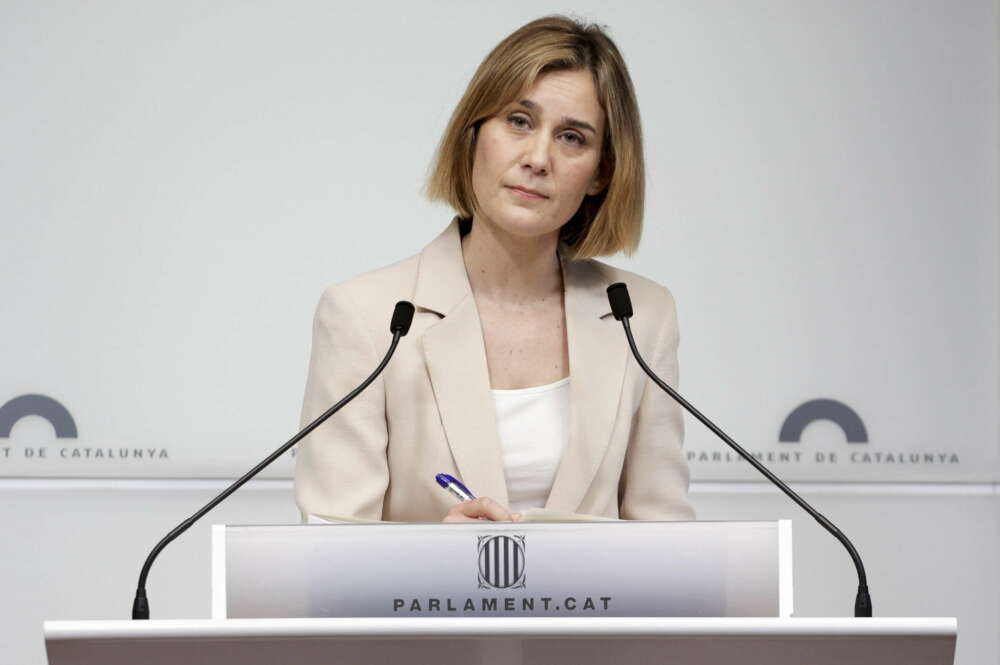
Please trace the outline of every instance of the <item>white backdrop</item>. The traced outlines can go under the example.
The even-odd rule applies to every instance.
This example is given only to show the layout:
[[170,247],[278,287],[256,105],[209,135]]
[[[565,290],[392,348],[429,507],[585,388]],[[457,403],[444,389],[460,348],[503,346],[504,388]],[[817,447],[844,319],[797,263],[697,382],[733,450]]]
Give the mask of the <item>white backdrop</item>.
[[[0,444],[0,474],[11,476],[225,477],[235,474],[288,438],[296,430],[314,305],[324,285],[414,254],[446,225],[452,212],[421,200],[419,189],[446,120],[477,64],[501,37],[542,12],[528,3],[499,11],[471,4],[211,3],[23,3],[7,3],[0,42],[4,95],[0,200],[5,261],[0,264],[0,304],[4,329],[0,404],[27,393],[50,396],[67,409],[78,427],[76,438],[56,438],[51,425],[28,408]],[[633,259],[610,259],[670,286],[680,314],[682,392],[733,436],[792,479],[994,480],[998,478],[998,282],[997,36],[995,2],[794,2],[643,2],[610,13],[596,4],[579,15],[607,23],[631,67],[644,117],[650,192],[643,248]],[[695,479],[751,479],[752,471],[691,419],[686,444]],[[851,444],[828,410],[806,412],[798,442],[778,442],[781,425],[797,407],[814,399],[833,400],[861,420],[867,440]],[[290,458],[271,473],[289,476]]]
[[[415,253],[447,224],[452,211],[424,202],[419,192],[436,143],[469,78],[490,47],[518,26],[545,13],[569,11],[607,24],[630,66],[643,113],[649,178],[646,230],[640,253],[611,261],[668,284],[679,303],[682,392],[745,446],[767,459],[853,538],[868,566],[878,616],[959,616],[959,664],[1000,662],[997,562],[1000,558],[998,179],[998,0],[786,0],[605,3],[367,2],[88,2],[0,1],[0,442],[0,636],[10,662],[41,663],[41,618],[124,618],[141,560],[158,538],[231,478],[286,440],[297,429],[314,306],[324,286]],[[796,519],[796,606],[805,616],[848,614],[851,567],[843,552],[799,510],[761,485],[691,418],[686,441],[695,482],[691,493],[701,519]],[[297,520],[288,481],[254,484],[164,553],[150,579],[154,618],[207,616],[207,524]],[[782,426],[798,407],[821,398],[843,404],[835,424],[828,408],[805,410],[796,442],[779,442]],[[843,426],[853,411],[867,441],[851,443]],[[289,478],[292,460],[282,460],[269,475]]]

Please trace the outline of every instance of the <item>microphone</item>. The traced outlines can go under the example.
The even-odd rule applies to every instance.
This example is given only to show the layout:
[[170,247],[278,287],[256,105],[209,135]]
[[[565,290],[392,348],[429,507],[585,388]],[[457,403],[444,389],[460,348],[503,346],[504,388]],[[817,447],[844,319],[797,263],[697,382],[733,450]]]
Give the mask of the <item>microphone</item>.
[[825,529],[840,541],[848,551],[855,565],[859,582],[854,611],[854,617],[872,617],[872,605],[863,564],[855,548],[843,533],[755,458],[747,452],[672,388],[660,379],[646,364],[638,351],[630,326],[629,319],[633,313],[631,301],[625,284],[620,282],[611,285],[606,289],[614,318],[622,322],[631,350],[640,366],[656,385],[666,392],[690,413],[733,449],[808,513]]
[[402,301],[396,303],[390,326],[393,336],[389,349],[376,369],[356,388],[299,432],[269,456],[219,494],[206,505],[167,534],[153,549],[148,556],[141,570],[132,611],[132,620],[149,620],[149,606],[145,587],[148,574],[154,560],[167,545],[183,533],[202,517],[316,428],[353,399],[372,383],[384,369],[395,351],[400,338],[406,335],[409,330],[414,313],[414,307],[410,302]]
[[404,336],[408,333],[414,313],[414,307],[412,303],[405,301],[401,301],[396,304],[390,324],[390,332],[394,333],[399,332],[400,336]]

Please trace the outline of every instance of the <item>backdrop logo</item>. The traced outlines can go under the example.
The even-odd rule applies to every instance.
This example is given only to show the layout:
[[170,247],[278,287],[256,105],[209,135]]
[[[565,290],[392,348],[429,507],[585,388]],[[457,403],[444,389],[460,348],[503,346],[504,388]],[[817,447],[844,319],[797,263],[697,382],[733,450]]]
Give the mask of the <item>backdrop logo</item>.
[[9,438],[15,424],[24,417],[33,416],[38,416],[43,418],[51,424],[57,438],[77,438],[78,434],[75,422],[71,414],[62,404],[50,397],[37,394],[28,394],[13,398],[0,408],[0,438]]
[[167,460],[170,456],[165,448],[131,444],[96,445],[79,441],[77,426],[73,417],[65,406],[53,398],[38,394],[25,394],[10,400],[0,407],[0,439],[10,439],[14,427],[21,419],[31,416],[41,417],[52,426],[57,440],[74,440],[53,445],[44,442],[18,446],[0,445],[0,460],[13,460],[18,457],[32,461],[28,464],[57,464],[93,461],[103,463],[118,464],[126,460],[132,461]]
[[[885,433],[876,439],[879,445],[871,445],[865,423],[854,409],[837,400],[825,398],[816,398],[805,402],[793,409],[783,422],[778,435],[778,447],[773,447],[773,441],[762,442],[756,450],[748,448],[747,452],[765,465],[777,465],[779,469],[790,470],[790,466],[856,468],[876,465],[886,468],[944,467],[961,464],[958,453],[947,450],[928,448],[907,440],[902,445],[886,439]],[[740,455],[724,446],[712,443],[711,447],[703,449],[693,448],[687,450],[686,459],[690,464],[741,465],[747,463]],[[807,447],[779,445],[802,442],[804,432],[813,422],[828,421],[834,423],[843,433],[847,444],[870,444],[860,446],[852,445],[844,446],[838,441]]]
[[844,403],[830,399],[815,399],[804,403],[793,410],[785,420],[781,428],[779,436],[779,442],[799,442],[803,432],[810,423],[822,420],[832,421],[842,429],[848,443],[868,443],[868,435],[864,423],[858,414]]
[[525,588],[525,536],[519,535],[510,536],[500,535],[496,536],[478,536],[478,572],[479,588],[512,589]]

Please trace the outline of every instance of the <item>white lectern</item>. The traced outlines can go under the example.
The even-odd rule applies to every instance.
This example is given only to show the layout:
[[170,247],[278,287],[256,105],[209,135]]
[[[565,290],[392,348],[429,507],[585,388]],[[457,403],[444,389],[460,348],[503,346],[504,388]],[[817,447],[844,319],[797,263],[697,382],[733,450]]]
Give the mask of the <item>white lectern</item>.
[[361,618],[357,619],[245,619],[189,621],[134,621],[46,622],[45,629],[49,665],[156,665],[177,664],[253,665],[276,664],[315,665],[392,663],[450,665],[585,664],[648,665],[663,663],[691,665],[888,665],[952,665],[957,631],[955,619],[900,619],[892,618],[848,619],[725,618],[717,619],[639,618],[464,618],[428,619]]
[[[190,620],[44,622],[49,664],[110,665],[141,663],[285,664],[388,663],[449,665],[545,663],[684,664],[863,664],[951,665],[954,659],[958,623],[952,618],[790,618],[790,526],[773,523],[612,523],[441,525],[335,525],[217,528],[213,535],[213,615],[267,617]],[[524,598],[567,598],[570,589],[581,589],[590,598],[613,597],[581,613],[578,603],[552,611],[525,610]],[[447,615],[445,598],[468,596],[476,611]],[[281,579],[291,592],[268,601],[276,564],[284,568]],[[691,591],[691,579],[709,579],[709,602]],[[394,595],[419,601],[421,612],[394,606]],[[742,607],[759,616],[723,616],[729,609]],[[430,598],[438,598],[437,614],[427,612]],[[615,615],[615,609],[630,608],[631,616]],[[682,616],[685,605],[699,617]],[[345,616],[354,605],[362,616]],[[649,590],[634,581],[649,580]]]

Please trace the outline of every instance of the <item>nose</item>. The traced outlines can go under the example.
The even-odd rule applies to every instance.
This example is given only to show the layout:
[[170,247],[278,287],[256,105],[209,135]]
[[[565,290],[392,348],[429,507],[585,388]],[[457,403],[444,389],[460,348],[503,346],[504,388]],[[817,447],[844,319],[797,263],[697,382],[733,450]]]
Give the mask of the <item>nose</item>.
[[550,160],[551,140],[542,132],[536,132],[527,142],[523,159],[523,164],[528,167],[537,174],[544,174],[548,172],[550,168]]

